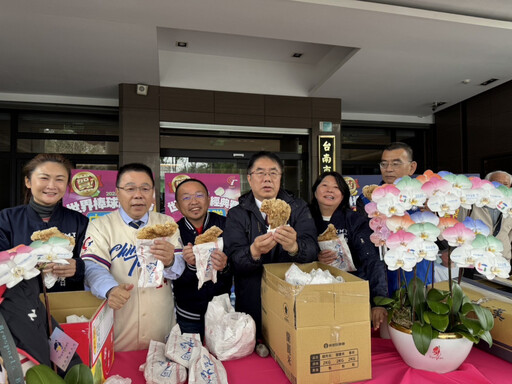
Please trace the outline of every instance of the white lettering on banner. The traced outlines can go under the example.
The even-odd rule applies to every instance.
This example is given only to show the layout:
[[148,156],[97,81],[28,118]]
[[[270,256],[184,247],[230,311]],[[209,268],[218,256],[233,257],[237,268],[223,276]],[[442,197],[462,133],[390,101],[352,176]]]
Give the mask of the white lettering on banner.
[[93,198],[93,204],[96,210],[101,210],[106,208],[106,199],[103,197]]
[[75,202],[67,204],[66,207],[69,209],[83,213],[80,209],[80,207],[79,203],[75,201]]
[[106,207],[109,208],[115,209],[119,208],[119,202],[117,197],[107,197],[106,200]]
[[86,199],[69,203],[65,206],[69,209],[77,211],[81,213],[89,212],[94,210],[98,211],[110,209],[113,210],[119,208],[119,203],[117,197],[106,197],[108,198],[101,197],[97,197],[99,198]]
[[90,199],[86,199],[84,200],[80,200],[80,202],[81,212],[92,211],[93,207],[92,200]]
[[176,201],[172,201],[167,204],[167,206],[169,209],[171,213],[173,213],[179,210],[176,207]]

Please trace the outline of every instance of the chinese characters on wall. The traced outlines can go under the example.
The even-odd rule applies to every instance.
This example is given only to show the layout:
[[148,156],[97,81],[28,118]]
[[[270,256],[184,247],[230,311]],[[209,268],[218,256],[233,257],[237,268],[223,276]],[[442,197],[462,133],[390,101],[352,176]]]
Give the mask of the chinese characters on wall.
[[327,135],[322,135],[318,136],[319,148],[318,152],[319,156],[318,162],[319,166],[319,174],[325,172],[336,171],[335,156],[335,136],[333,135],[325,136]]

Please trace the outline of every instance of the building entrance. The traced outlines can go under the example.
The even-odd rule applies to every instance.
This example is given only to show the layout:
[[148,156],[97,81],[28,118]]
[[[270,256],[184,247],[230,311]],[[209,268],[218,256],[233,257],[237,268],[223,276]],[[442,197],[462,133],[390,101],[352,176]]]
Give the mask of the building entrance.
[[253,134],[250,136],[230,133],[224,136],[216,135],[203,136],[199,135],[181,135],[161,136],[162,147],[160,153],[161,204],[163,207],[164,177],[165,173],[232,173],[240,175],[242,195],[250,189],[247,179],[247,170],[248,161],[254,153],[263,150],[270,151],[277,154],[283,161],[284,167],[282,182],[282,187],[305,200],[309,200],[310,181],[309,176],[309,148],[308,135],[257,135]]

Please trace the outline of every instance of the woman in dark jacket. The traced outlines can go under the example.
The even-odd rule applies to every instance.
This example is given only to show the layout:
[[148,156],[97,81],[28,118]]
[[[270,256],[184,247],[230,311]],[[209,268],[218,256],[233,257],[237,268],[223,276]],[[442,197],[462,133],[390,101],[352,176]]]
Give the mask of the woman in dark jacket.
[[[62,206],[61,200],[66,192],[71,177],[71,164],[59,154],[39,154],[24,167],[25,183],[27,189],[26,205],[5,209],[0,212],[0,251],[8,250],[20,244],[30,245],[33,231],[56,227],[62,232],[75,238],[75,245],[72,258],[67,265],[51,264],[46,266],[45,271],[54,273],[60,279],[50,291],[71,290],[83,290],[84,264],[79,255],[88,222],[87,218],[78,212],[70,210]],[[7,324],[17,347],[41,364],[51,365],[50,358],[48,322],[45,308],[39,298],[42,283],[40,275],[28,280],[23,280],[11,288],[5,290],[1,299],[0,312]],[[69,367],[81,361],[76,354]],[[53,320],[52,329],[57,325]]]
[[[338,234],[343,234],[351,253],[356,270],[355,275],[369,281],[371,304],[375,296],[387,296],[386,269],[384,263],[380,261],[377,249],[370,240],[371,231],[366,217],[350,209],[349,203],[350,193],[349,188],[342,176],[336,172],[323,172],[312,186],[313,197],[310,208],[315,222],[318,234],[324,232],[330,223],[334,225]],[[381,323],[387,319],[387,311],[381,307],[372,307],[372,321],[374,329],[378,329]],[[331,250],[322,250],[318,256],[319,261],[329,265],[336,260],[336,253]]]
[[60,278],[50,292],[60,291],[83,290],[84,270],[84,263],[80,257],[80,251],[88,224],[88,219],[80,213],[63,207],[61,202],[70,181],[72,167],[69,161],[59,154],[40,154],[27,163],[23,170],[25,178],[26,193],[24,205],[6,209],[0,212],[0,252],[22,244],[28,245],[32,242],[30,238],[33,232],[53,227],[57,227],[61,232],[74,238],[75,244],[73,251],[73,256],[68,265],[50,264],[46,267],[45,272],[51,272]]

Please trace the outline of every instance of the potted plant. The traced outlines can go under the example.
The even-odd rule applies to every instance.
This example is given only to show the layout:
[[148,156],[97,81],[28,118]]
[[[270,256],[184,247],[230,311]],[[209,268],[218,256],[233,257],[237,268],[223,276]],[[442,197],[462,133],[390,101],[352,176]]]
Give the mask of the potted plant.
[[[367,205],[366,210],[371,218],[370,225],[373,230],[372,240],[379,248],[389,270],[396,270],[399,278],[401,271],[416,272],[416,264],[424,259],[430,262],[428,273],[432,273],[439,251],[438,242],[443,241],[448,244],[448,261],[462,268],[473,268],[490,279],[496,276],[507,277],[510,272],[510,263],[501,254],[503,246],[482,222],[468,218],[459,223],[456,213],[461,209],[470,209],[474,206],[499,209],[503,215],[510,215],[510,189],[484,180],[443,172],[438,174],[428,171],[415,179],[406,176],[393,185],[384,185],[373,191],[371,203]],[[404,278],[400,288],[389,297],[375,297],[375,304],[387,308],[391,338],[405,362],[414,367],[439,372],[447,372],[458,368],[467,356],[473,344],[483,340],[492,345],[491,330],[495,322],[490,311],[472,302],[464,293],[459,284],[452,279],[450,264],[447,290],[437,289],[433,283],[431,287],[425,287],[426,276],[415,276],[407,285]]]

